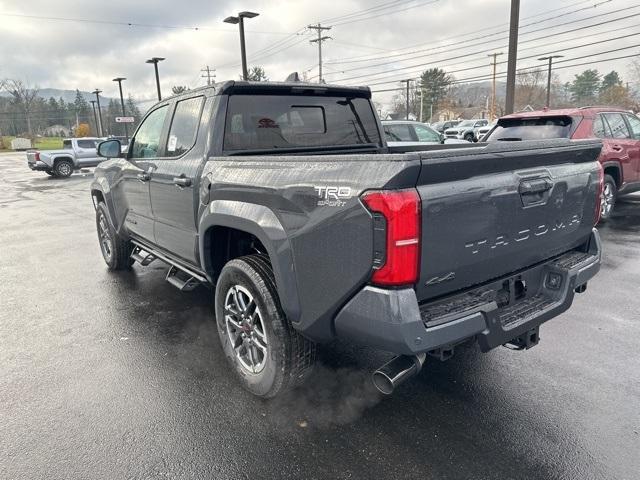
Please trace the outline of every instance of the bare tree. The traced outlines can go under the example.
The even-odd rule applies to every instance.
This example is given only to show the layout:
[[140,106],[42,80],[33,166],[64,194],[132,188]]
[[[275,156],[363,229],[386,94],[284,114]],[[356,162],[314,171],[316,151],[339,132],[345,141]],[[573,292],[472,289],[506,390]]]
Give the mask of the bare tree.
[[29,135],[32,135],[31,118],[31,114],[38,98],[39,90],[38,86],[31,87],[27,84],[20,80],[12,79],[7,79],[2,82],[2,87],[11,94],[16,104],[23,110],[27,124],[27,128]]
[[529,105],[535,108],[540,105],[544,105],[546,90],[546,72],[540,69],[533,68],[529,69],[522,69],[518,71],[516,83],[515,99],[516,109],[522,109]]

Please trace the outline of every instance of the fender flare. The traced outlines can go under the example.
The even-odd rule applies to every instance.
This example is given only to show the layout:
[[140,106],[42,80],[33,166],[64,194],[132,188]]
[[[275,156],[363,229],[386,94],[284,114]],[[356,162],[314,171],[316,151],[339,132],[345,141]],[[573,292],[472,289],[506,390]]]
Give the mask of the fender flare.
[[103,177],[94,178],[90,186],[91,197],[95,209],[97,205],[94,192],[100,192],[103,198],[109,214],[109,219],[116,232],[120,233],[120,225],[118,224],[112,197],[107,179]]
[[207,277],[213,283],[207,257],[205,242],[205,232],[212,227],[224,227],[236,229],[254,235],[266,248],[271,261],[281,305],[288,319],[295,324],[299,321],[301,313],[300,302],[297,289],[297,280],[291,245],[286,232],[280,221],[272,210],[262,205],[232,200],[214,200],[207,207],[200,218],[198,227],[199,237],[199,252],[202,270],[207,273]]
[[609,160],[602,163],[603,170],[610,167],[617,169],[619,175],[619,179],[620,183],[619,182],[618,188],[621,188],[624,183],[624,171],[621,162],[620,162],[616,160]]
[[76,165],[75,160],[72,155],[64,154],[59,154],[51,157],[52,165],[50,166],[54,167],[56,162],[57,161],[63,159],[70,160],[74,166],[75,169]]

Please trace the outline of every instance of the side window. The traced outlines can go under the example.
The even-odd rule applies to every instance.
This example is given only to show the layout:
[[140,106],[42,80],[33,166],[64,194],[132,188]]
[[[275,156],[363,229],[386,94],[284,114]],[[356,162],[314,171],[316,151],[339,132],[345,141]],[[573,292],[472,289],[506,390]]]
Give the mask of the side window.
[[640,120],[637,116],[629,114],[626,114],[625,116],[629,125],[631,129],[632,137],[633,138],[637,140],[640,140]]
[[403,124],[393,124],[389,125],[385,125],[384,130],[388,141],[401,141],[410,142],[415,141],[410,130],[409,125]]
[[596,137],[601,138],[605,138],[611,136],[609,132],[606,124],[601,114],[598,114],[595,119],[593,125],[593,133]]
[[157,158],[162,130],[168,109],[167,104],[155,110],[146,117],[137,132],[135,137],[132,142],[130,150],[131,154],[129,158],[137,159],[150,158]]
[[431,129],[424,126],[418,125],[414,125],[414,129],[418,139],[418,141],[423,142],[440,142],[440,138],[439,134]]
[[95,149],[96,147],[96,142],[93,140],[77,140],[77,144],[79,148],[88,149]]
[[621,113],[605,113],[604,115],[610,128],[612,137],[615,138],[631,138],[629,131],[623,117]]
[[184,100],[177,102],[171,125],[167,142],[166,156],[172,157],[176,156],[180,156],[192,148],[195,142],[201,115],[202,105],[204,101],[204,97],[200,96]]

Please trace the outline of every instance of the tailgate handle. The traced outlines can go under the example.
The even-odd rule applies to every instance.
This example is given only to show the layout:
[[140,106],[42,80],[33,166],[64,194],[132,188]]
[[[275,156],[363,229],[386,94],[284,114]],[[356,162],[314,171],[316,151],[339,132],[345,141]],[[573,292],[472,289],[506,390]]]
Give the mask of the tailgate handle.
[[549,181],[544,179],[538,180],[528,180],[521,182],[519,188],[519,192],[521,195],[528,194],[537,194],[548,191],[553,187],[553,183]]

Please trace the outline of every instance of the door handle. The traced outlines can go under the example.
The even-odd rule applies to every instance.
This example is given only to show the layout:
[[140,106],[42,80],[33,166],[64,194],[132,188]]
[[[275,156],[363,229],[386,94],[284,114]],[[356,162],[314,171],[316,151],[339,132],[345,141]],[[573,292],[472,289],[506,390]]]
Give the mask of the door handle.
[[623,148],[619,145],[614,145],[613,144],[612,149],[615,151],[619,152],[623,150]]
[[543,179],[541,180],[534,180],[524,181],[520,183],[519,190],[519,194],[538,194],[550,190],[553,186],[553,182]]
[[192,185],[192,181],[191,178],[189,178],[183,175],[181,175],[181,176],[173,178],[173,183],[178,186],[181,187],[188,187]]

